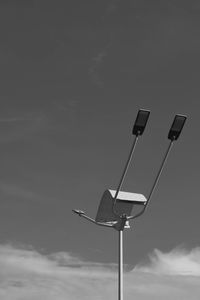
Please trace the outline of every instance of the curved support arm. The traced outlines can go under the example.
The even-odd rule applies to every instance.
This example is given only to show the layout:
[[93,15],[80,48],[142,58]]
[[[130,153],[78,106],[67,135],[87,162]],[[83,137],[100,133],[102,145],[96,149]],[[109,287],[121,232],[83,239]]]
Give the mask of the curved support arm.
[[117,199],[118,194],[121,188],[125,177],[131,161],[134,151],[135,150],[138,139],[138,135],[136,135],[134,139],[133,143],[131,147],[130,153],[129,153],[127,161],[125,166],[121,177],[115,194],[113,203],[112,210],[115,216],[120,217],[120,215],[116,213],[115,207]]
[[112,227],[116,224],[113,222],[112,224],[100,222],[96,222],[95,220],[91,218],[86,215],[85,214],[84,212],[79,210],[75,210],[73,209],[72,211],[77,214],[80,216],[78,217],[82,217],[91,222],[97,225],[107,227]]
[[89,217],[84,214],[79,216],[83,218],[84,218],[89,221],[96,224],[96,221],[93,219]]
[[167,149],[163,159],[160,167],[154,182],[148,197],[146,203],[145,203],[143,208],[140,212],[135,215],[127,217],[128,220],[133,219],[134,219],[140,216],[144,213],[148,206],[154,191],[157,185],[160,178],[161,174],[163,170],[168,157],[171,149],[173,145],[174,140],[175,139],[171,140],[169,145]]
[[80,216],[91,222],[97,225],[107,227],[113,227],[113,225],[111,224],[109,224],[101,222],[97,222],[93,219],[83,214],[83,215]]
[[146,204],[145,204],[142,210],[138,213],[137,214],[132,216],[128,216],[127,219],[128,220],[134,219],[140,216],[144,213],[146,208]]
[[145,209],[146,209],[150,201],[154,191],[157,185],[160,178],[161,174],[163,170],[168,157],[173,145],[174,140],[175,139],[171,140],[165,154],[158,172],[152,187],[148,197],[147,200],[147,201],[145,205]]

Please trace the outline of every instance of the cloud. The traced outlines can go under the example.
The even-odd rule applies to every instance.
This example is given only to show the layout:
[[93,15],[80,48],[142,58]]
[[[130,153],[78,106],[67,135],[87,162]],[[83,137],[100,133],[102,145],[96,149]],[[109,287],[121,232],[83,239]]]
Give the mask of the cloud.
[[37,201],[44,201],[45,199],[46,198],[42,195],[40,195],[19,185],[11,183],[7,183],[2,181],[0,181],[0,192],[4,194],[5,195],[13,196],[15,197],[19,197],[23,199],[27,199]]
[[116,12],[117,9],[120,2],[120,0],[113,0],[109,1],[107,6],[106,9],[104,17],[105,19],[106,15],[110,15],[115,12]]
[[92,63],[89,69],[89,75],[90,75],[92,80],[94,83],[95,84],[100,87],[103,87],[104,84],[99,75],[99,70],[103,63],[105,58],[108,54],[108,50],[110,47],[111,46],[111,42],[109,42],[106,46],[99,51],[96,56],[92,58]]
[[41,130],[41,129],[46,127],[47,123],[47,116],[41,112],[37,112],[39,113],[25,113],[20,115],[8,116],[4,117],[0,116],[0,122],[1,126],[0,131],[0,143],[5,143],[17,141],[23,139],[28,136],[29,136],[34,133]]
[[0,123],[10,123],[19,122],[26,121],[29,119],[25,118],[12,117],[8,118],[10,117],[6,118],[0,118]]
[[108,299],[112,299],[112,290],[110,286],[114,285],[114,281],[115,275],[111,268],[106,268],[100,264],[86,263],[82,261],[78,258],[74,257],[67,253],[59,253],[45,256],[33,250],[17,249],[9,245],[0,246],[0,299],[3,300],[26,300],[39,300],[44,299],[55,300],[73,300],[81,298],[82,299],[101,299],[102,289],[104,285],[104,294],[107,295]]
[[[92,63],[89,69],[89,75],[90,75],[93,82],[93,83],[99,87],[103,87],[104,85],[103,80],[100,78],[99,73],[100,68],[103,64],[106,56],[108,55],[108,51],[112,45],[113,37],[115,35],[112,28],[109,31],[108,29],[109,42],[103,47],[100,50],[92,59]],[[102,21],[105,22],[107,18],[108,19],[114,14],[115,14],[118,8],[120,1],[121,0],[110,0],[107,5],[105,9],[105,11],[102,17]]]
[[[66,252],[62,252],[45,255],[38,252],[32,249],[21,249],[8,245],[0,245],[0,299],[3,300],[60,300],[76,300],[74,299],[101,300],[106,299],[113,300],[117,298],[117,282],[116,265],[87,262]],[[138,266],[129,272],[125,272],[124,279],[124,287],[125,299],[130,300],[134,299],[141,300],[171,299],[176,300],[180,299],[185,300],[191,299],[195,300],[199,299],[200,291],[200,274],[196,271],[199,267],[200,248],[196,248],[189,252],[177,250],[167,253],[163,253],[157,250],[150,257],[150,263],[146,266]],[[183,264],[185,270],[191,270],[186,274],[181,268],[178,272],[174,267]],[[167,271],[161,267],[167,263],[168,267]],[[171,266],[169,262],[172,257]]]
[[184,275],[199,276],[200,278],[200,248],[196,248],[189,252],[188,253],[185,249],[177,248],[168,253],[163,253],[155,248],[153,255],[150,255],[150,264],[149,266],[141,267],[136,267],[137,270],[140,270],[145,272],[149,272],[157,274],[170,275]]

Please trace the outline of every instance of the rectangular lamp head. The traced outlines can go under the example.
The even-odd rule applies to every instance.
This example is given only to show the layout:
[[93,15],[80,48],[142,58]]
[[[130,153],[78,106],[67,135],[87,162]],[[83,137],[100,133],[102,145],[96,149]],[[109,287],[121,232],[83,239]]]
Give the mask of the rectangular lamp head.
[[[145,205],[147,201],[147,199],[141,194],[132,193],[120,191],[118,194],[116,201],[115,210],[119,216],[125,214],[130,217],[132,209],[134,205]],[[103,194],[103,195],[100,202],[95,220],[97,222],[111,222],[119,220],[120,218],[115,215],[113,211],[114,200],[116,191],[114,190],[106,190]]]
[[142,135],[146,126],[150,113],[150,111],[148,110],[140,109],[138,112],[134,126],[132,132],[132,134],[137,136]]
[[176,115],[174,119],[168,135],[168,139],[170,139],[172,141],[177,140],[182,130],[184,125],[187,118],[186,116],[182,115]]

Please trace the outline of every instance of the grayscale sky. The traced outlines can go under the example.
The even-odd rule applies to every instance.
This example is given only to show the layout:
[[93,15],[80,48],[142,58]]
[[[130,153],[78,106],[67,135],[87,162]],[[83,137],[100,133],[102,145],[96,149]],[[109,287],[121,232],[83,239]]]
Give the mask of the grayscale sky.
[[84,209],[90,217],[95,217],[98,205],[104,190],[108,188],[115,189],[125,162],[133,138],[131,131],[138,109],[143,107],[152,111],[146,130],[137,147],[134,160],[128,174],[122,190],[141,193],[148,195],[168,143],[167,134],[176,113],[186,114],[188,119],[184,129],[171,154],[147,213],[133,223],[131,230],[127,230],[124,236],[125,262],[130,268],[147,260],[148,255],[157,248],[162,253],[168,253],[178,247],[191,251],[200,245],[199,238],[199,157],[200,61],[200,5],[198,0],[124,0],[67,0],[14,1],[10,0],[0,2],[0,74],[1,80],[0,99],[0,154],[1,158],[0,179],[0,244],[4,247],[9,243],[17,252],[18,247],[32,248],[45,255],[63,252],[69,253],[92,263],[111,264],[117,262],[117,232],[92,225],[72,214],[72,208]]

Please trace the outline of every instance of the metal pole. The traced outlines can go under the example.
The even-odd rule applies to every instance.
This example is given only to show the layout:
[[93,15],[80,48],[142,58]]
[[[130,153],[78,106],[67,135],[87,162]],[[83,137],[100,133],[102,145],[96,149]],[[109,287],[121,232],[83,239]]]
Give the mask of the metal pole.
[[123,300],[123,231],[121,230],[119,230],[119,246],[118,253],[119,257],[118,268],[118,300]]

